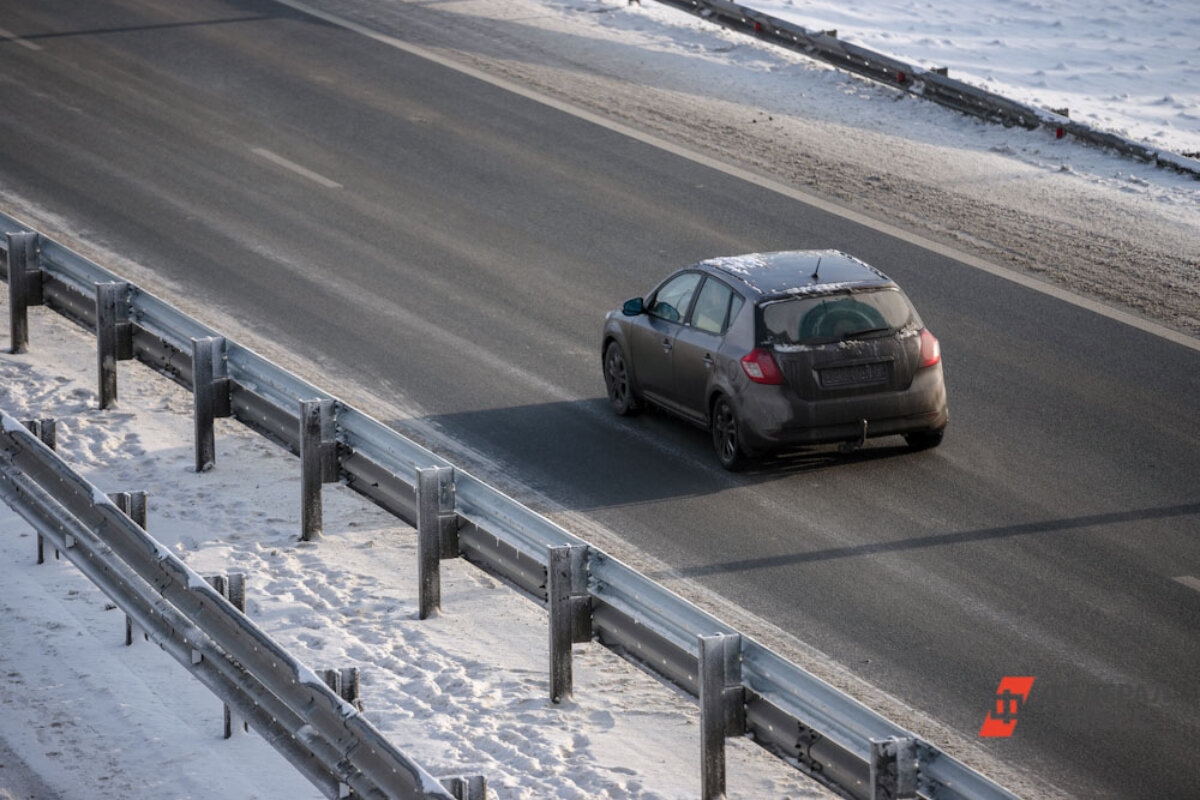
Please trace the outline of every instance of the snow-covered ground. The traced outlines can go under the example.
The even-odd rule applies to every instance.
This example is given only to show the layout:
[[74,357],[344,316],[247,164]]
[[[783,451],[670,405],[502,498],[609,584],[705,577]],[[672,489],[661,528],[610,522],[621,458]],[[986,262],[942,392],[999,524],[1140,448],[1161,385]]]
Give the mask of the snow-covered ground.
[[950,76],[1039,108],[1069,109],[1071,118],[1175,152],[1200,152],[1200,6],[1192,0],[1135,0],[1119,3],[1109,0],[900,0],[857,0],[852,4],[821,0],[747,0],[743,4],[814,30],[836,29],[840,39],[928,67],[949,67]]
[[[202,574],[246,573],[248,616],[313,669],[360,666],[366,717],[394,744],[438,776],[484,774],[495,798],[686,798],[699,794],[698,711],[691,701],[595,644],[575,646],[575,698],[556,707],[548,701],[548,616],[539,606],[464,562],[443,562],[442,612],[424,622],[417,619],[415,531],[338,484],[325,488],[325,537],[318,543],[299,543],[299,460],[235,422],[218,420],[217,467],[199,475],[193,471],[191,395],[138,363],[121,363],[118,408],[97,411],[95,340],[54,313],[41,308],[31,311],[31,353],[0,355],[0,409],[19,419],[57,418],[59,454],[104,492],[143,489],[149,493],[148,531]],[[0,502],[0,800],[99,800],[217,798],[304,800],[322,795],[253,733],[223,741],[221,703],[166,654],[143,640],[124,646],[124,616],[65,559],[36,565],[34,530]],[[745,798],[813,798],[830,796],[797,771],[744,739],[728,746],[730,796]],[[0,286],[0,330],[8,331],[7,286]]]

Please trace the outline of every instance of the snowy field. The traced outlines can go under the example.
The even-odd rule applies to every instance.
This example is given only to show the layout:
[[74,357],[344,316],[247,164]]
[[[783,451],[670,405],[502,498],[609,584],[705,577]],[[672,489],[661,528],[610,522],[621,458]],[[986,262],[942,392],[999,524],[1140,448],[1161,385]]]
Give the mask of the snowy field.
[[1192,0],[1134,0],[1118,3],[1113,0],[899,0],[857,0],[851,4],[825,0],[746,0],[743,4],[814,30],[836,29],[840,39],[927,67],[948,67],[952,77],[1036,107],[1069,110],[1071,118],[1178,153],[1200,153],[1200,5]]
[[[484,774],[493,797],[574,800],[696,797],[700,788],[698,711],[692,702],[597,645],[575,645],[575,699],[556,707],[548,701],[548,616],[539,606],[462,561],[443,562],[442,612],[427,621],[417,620],[415,531],[342,486],[325,487],[325,537],[318,543],[299,543],[299,460],[231,420],[218,420],[217,467],[206,474],[193,472],[191,394],[135,362],[121,362],[118,408],[97,411],[95,340],[51,311],[31,310],[31,353],[0,355],[0,409],[19,419],[56,417],[60,455],[104,492],[144,489],[149,495],[148,531],[201,574],[246,573],[248,615],[291,653],[313,669],[360,666],[366,717],[395,745],[437,776]],[[144,640],[124,646],[124,617],[65,559],[36,566],[34,530],[0,503],[0,793],[0,800],[178,800],[208,798],[300,800],[322,796],[253,733],[223,741],[221,704],[168,655]],[[742,798],[814,798],[830,796],[800,773],[744,739],[728,744],[730,794]],[[0,286],[0,330],[8,331],[7,287]]]

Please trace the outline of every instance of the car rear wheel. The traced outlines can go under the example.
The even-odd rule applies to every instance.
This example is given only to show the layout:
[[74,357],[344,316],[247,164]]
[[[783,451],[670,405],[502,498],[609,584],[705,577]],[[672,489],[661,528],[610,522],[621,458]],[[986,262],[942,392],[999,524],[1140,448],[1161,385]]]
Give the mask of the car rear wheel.
[[941,443],[944,437],[944,428],[936,431],[925,431],[910,433],[904,435],[906,442],[911,450],[917,451],[929,449],[936,447]]
[[743,468],[748,460],[743,447],[737,417],[732,405],[727,398],[720,396],[714,401],[711,426],[713,445],[720,463],[726,470],[735,471]]
[[608,397],[611,407],[616,414],[623,416],[634,414],[639,410],[639,404],[632,390],[628,366],[620,345],[615,342],[610,342],[605,351],[604,362],[604,374]]

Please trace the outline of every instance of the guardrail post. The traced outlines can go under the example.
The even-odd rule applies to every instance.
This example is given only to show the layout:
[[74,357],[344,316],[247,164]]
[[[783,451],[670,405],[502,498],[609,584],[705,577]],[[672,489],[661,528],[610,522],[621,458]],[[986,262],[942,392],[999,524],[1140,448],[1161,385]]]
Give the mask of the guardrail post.
[[916,739],[911,737],[894,737],[870,741],[870,762],[871,800],[905,800],[917,797],[918,759],[916,749]]
[[[28,420],[21,423],[44,444],[52,450],[56,450],[56,419],[44,419],[42,420]],[[44,564],[44,538],[41,533],[37,533],[37,564]],[[56,560],[59,555],[57,547],[55,553]],[[12,274],[10,266],[10,275]]]
[[[147,493],[143,491],[135,491],[133,492],[125,492],[109,493],[108,497],[118,509],[145,531],[147,527]],[[126,614],[125,621],[125,646],[131,646],[133,642],[133,620]]]
[[127,321],[126,299],[130,284],[122,282],[96,284],[96,317],[98,360],[98,389],[100,410],[108,408],[117,400],[117,361],[131,358],[132,325]]
[[[360,675],[357,667],[339,669],[328,669],[324,671],[322,677],[328,687],[344,700],[351,703],[360,711],[363,707],[360,696]],[[358,797],[348,784],[340,783],[338,789],[339,800],[353,800]]]
[[572,644],[591,641],[591,600],[588,590],[588,562],[589,548],[585,545],[565,545],[548,547],[547,591],[549,616],[550,692],[551,701],[556,704],[573,694]]
[[419,618],[426,619],[440,607],[440,559],[458,557],[458,523],[455,511],[455,495],[454,472],[453,467],[433,467],[417,470],[416,502],[417,510]]
[[439,778],[439,783],[457,800],[487,800],[487,784],[484,776],[455,776]]
[[310,541],[320,538],[323,525],[322,484],[338,481],[338,465],[334,424],[333,401],[325,399],[300,400],[300,446],[302,503],[301,512],[301,541]]
[[224,597],[241,613],[246,614],[245,588],[246,580],[244,573],[231,573],[227,575],[219,575],[205,576],[205,579],[213,589]]
[[338,669],[326,669],[323,674],[323,679],[328,687],[344,700],[350,703],[358,710],[362,711],[360,672],[358,666]]
[[29,334],[27,309],[31,305],[43,304],[42,274],[38,264],[38,234],[29,232],[7,233],[6,238],[10,315],[10,353],[17,354],[26,352],[29,344]]
[[[241,573],[231,573],[227,575],[217,575],[205,576],[205,579],[213,589],[227,599],[242,614],[246,613],[245,590],[245,575]],[[223,704],[223,719],[224,727],[223,738],[228,739],[232,737],[235,727],[235,716],[228,704]],[[241,726],[244,732],[249,732],[248,722],[240,718]]]
[[712,800],[725,797],[726,767],[724,741],[726,737],[745,734],[745,691],[741,683],[741,634],[717,634],[709,636],[699,635],[698,679],[701,729],[702,800]]
[[41,420],[32,420],[24,421],[23,425],[44,444],[52,450],[56,450],[56,419],[43,419]]
[[230,416],[230,387],[225,360],[226,340],[222,337],[191,338],[192,356],[195,445],[195,470],[199,473],[211,469],[215,463],[215,451],[214,418]]

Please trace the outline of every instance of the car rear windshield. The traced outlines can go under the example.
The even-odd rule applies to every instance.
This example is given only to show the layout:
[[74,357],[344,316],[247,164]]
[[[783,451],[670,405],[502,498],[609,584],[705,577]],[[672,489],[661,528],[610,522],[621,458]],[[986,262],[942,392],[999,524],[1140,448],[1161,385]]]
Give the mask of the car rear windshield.
[[923,325],[907,297],[897,288],[879,289],[768,301],[760,306],[761,341],[775,345],[810,345],[831,343],[848,339],[890,335],[899,331],[919,330]]

